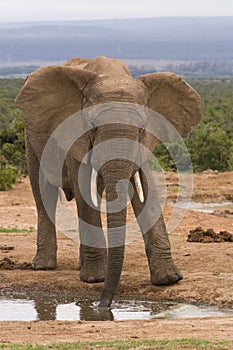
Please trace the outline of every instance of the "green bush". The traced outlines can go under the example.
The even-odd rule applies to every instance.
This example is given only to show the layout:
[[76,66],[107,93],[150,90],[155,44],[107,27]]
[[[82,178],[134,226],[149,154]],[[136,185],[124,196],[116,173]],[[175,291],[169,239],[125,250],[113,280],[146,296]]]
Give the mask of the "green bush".
[[19,175],[26,173],[27,168],[26,161],[25,151],[24,130],[24,125],[20,117],[16,116],[12,121],[9,127],[3,129],[0,133],[0,144],[1,148],[0,155],[8,164],[17,168]]
[[208,169],[216,170],[221,171],[229,171],[233,169],[231,163],[232,165],[233,142],[227,135],[226,131],[219,127],[213,122],[206,123],[208,124],[201,123],[188,135],[185,141],[189,150],[194,167],[194,171],[202,171]]
[[17,179],[17,177],[26,172],[25,146],[24,139],[24,126],[20,116],[21,112],[15,107],[15,98],[23,83],[23,79],[0,79],[0,191],[10,189]]
[[[154,152],[154,156],[156,157],[161,168],[165,170],[170,171],[188,172],[192,171],[192,165],[190,157],[189,152],[184,143],[180,140],[177,141],[165,144],[159,144],[156,148]],[[156,170],[158,169],[152,163],[152,168]]]
[[[203,171],[209,169],[221,171],[233,171],[233,78],[225,78],[223,79],[189,79],[189,82],[199,93],[205,102],[203,116],[201,120],[184,139],[189,154],[191,158],[194,171]],[[176,170],[176,165],[171,154],[176,154],[176,159],[179,159],[179,170],[185,168],[187,153],[174,143],[165,146],[159,145],[154,152],[164,170]]]
[[12,166],[9,166],[3,163],[0,163],[0,191],[4,191],[12,188],[12,185],[15,184],[18,176],[18,172],[16,168]]

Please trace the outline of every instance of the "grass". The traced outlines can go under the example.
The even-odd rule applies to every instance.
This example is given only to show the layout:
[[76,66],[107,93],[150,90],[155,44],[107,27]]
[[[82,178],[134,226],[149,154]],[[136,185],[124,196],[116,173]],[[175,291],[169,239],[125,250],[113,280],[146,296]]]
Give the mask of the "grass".
[[214,271],[213,274],[215,276],[220,276],[221,272],[217,271]]
[[33,232],[35,229],[32,227],[31,227],[28,229],[20,229],[15,227],[11,228],[8,228],[0,227],[0,233],[18,233]]
[[34,345],[6,344],[0,344],[0,349],[9,350],[48,350],[52,349],[57,350],[73,350],[77,349],[88,350],[114,350],[118,349],[123,350],[135,349],[142,350],[150,350],[154,349],[163,350],[226,350],[233,349],[233,341],[229,341],[225,340],[214,341],[195,339],[176,339],[174,340],[144,340],[140,341],[132,340],[120,340],[108,342],[93,342],[67,343],[44,345]]

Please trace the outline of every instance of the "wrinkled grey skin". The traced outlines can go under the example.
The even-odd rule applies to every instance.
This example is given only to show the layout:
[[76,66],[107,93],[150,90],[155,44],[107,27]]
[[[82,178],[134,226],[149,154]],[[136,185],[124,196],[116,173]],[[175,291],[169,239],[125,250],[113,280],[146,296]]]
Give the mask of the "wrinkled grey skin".
[[[117,290],[123,263],[126,214],[126,209],[107,214],[107,223],[109,231],[114,228],[114,234],[119,236],[119,245],[112,247],[111,240],[116,238],[109,232],[108,241],[109,248],[106,249],[100,214],[100,199],[97,208],[86,203],[86,197],[91,204],[90,189],[92,167],[98,169],[98,192],[100,196],[106,191],[107,208],[111,211],[111,207],[118,195],[115,185],[122,180],[127,180],[135,188],[133,177],[139,167],[136,159],[138,151],[131,148],[130,143],[125,142],[124,151],[130,160],[124,159],[114,159],[105,163],[101,157],[111,158],[111,148],[107,149],[103,152],[95,152],[95,146],[113,138],[123,138],[142,144],[150,150],[154,150],[157,140],[142,128],[146,121],[139,122],[140,127],[132,127],[118,124],[95,127],[95,115],[92,120],[93,129],[86,133],[67,156],[64,163],[62,184],[58,185],[54,173],[41,173],[42,187],[47,196],[46,209],[42,199],[39,181],[40,160],[47,141],[58,125],[72,114],[90,106],[113,101],[118,102],[127,102],[149,107],[165,116],[181,134],[186,133],[200,120],[202,111],[202,102],[198,94],[178,77],[169,73],[155,73],[133,79],[122,62],[104,57],[97,57],[91,60],[75,59],[68,61],[66,65],[58,67],[43,67],[29,76],[17,98],[16,103],[22,109],[26,132],[27,159],[31,185],[38,213],[38,223],[37,252],[33,262],[34,269],[55,269],[57,264],[57,248],[55,222],[55,213],[58,195],[58,186],[62,187],[68,200],[75,198],[78,210],[80,238],[80,277],[82,281],[92,283],[105,281],[100,300],[100,306],[109,307]],[[151,221],[152,213],[160,211],[159,202],[151,171],[146,159],[142,157],[143,169],[140,173],[145,200],[141,202],[135,189],[132,199],[132,205],[137,218],[146,206],[143,217],[137,220],[142,232],[151,275],[151,282],[155,285],[168,285],[182,280],[182,275],[172,260],[169,240],[162,213],[148,231],[144,222]],[[85,160],[82,167],[83,187],[80,190],[78,177],[80,165],[84,156],[92,147],[93,151],[91,159]],[[120,190],[121,209],[126,207],[128,184],[123,181]],[[96,247],[88,246],[84,243],[95,233]],[[99,229],[97,234],[95,229],[87,231],[85,222]],[[147,203],[149,185],[153,201]],[[107,112],[97,116],[107,121]],[[132,111],[127,114],[127,121]]]

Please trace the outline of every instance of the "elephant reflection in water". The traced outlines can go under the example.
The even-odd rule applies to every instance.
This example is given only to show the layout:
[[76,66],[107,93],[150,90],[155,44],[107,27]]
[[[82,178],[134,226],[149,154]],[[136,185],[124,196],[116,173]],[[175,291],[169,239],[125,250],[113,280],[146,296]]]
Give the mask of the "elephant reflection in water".
[[[153,151],[158,141],[154,134],[155,129],[163,142],[171,140],[168,128],[164,131],[156,116],[160,115],[182,135],[186,133],[201,119],[203,104],[198,93],[174,73],[153,73],[133,78],[123,62],[105,57],[96,57],[90,60],[77,58],[69,60],[65,65],[43,67],[29,75],[16,99],[17,106],[21,109],[25,127],[28,166],[31,185],[37,208],[38,222],[37,252],[32,264],[35,270],[57,268],[57,249],[55,215],[59,188],[63,188],[68,201],[75,198],[78,210],[80,238],[80,280],[89,283],[105,282],[100,299],[100,307],[109,307],[115,295],[120,278],[124,258],[127,198],[129,187],[135,191],[131,200],[143,237],[150,270],[152,285],[168,285],[177,282],[183,278],[181,273],[172,258],[169,240],[160,207],[146,153],[143,149]],[[106,244],[103,232],[100,211],[101,198],[104,190],[106,194],[108,242]],[[50,157],[44,167],[40,164],[49,141],[55,148],[47,152]],[[146,115],[148,109],[154,112],[155,117]],[[67,151],[67,141],[70,147]],[[76,135],[76,139],[71,140]]]
[[[94,308],[92,301],[81,301],[75,304],[72,309],[76,308],[75,313],[74,320],[97,321],[105,321],[109,320],[109,321],[113,320],[113,314],[109,308]],[[58,311],[59,305],[64,303],[58,299],[52,297],[48,298],[41,297],[36,297],[34,300],[35,308],[37,315],[38,321],[55,320],[59,319]],[[64,319],[70,320],[69,309],[67,309],[66,316],[63,315]],[[73,301],[71,298],[69,302],[67,299],[67,305]]]

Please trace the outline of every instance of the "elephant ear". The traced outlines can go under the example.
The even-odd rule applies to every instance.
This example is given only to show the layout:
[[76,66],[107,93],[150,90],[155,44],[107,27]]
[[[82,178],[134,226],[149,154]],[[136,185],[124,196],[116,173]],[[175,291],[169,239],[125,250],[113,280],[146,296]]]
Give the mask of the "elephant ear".
[[[72,115],[82,109],[83,103],[83,98],[82,91],[89,82],[96,78],[96,74],[83,69],[67,66],[47,66],[39,69],[29,75],[24,84],[16,99],[16,104],[22,111],[22,118],[28,127],[36,132],[50,136],[56,129],[59,126]],[[82,145],[83,151],[89,148],[89,144],[84,143],[89,141],[84,136],[80,142]],[[79,125],[82,130],[84,125]],[[78,158],[82,158],[81,154]]]
[[[162,73],[155,73],[143,75],[137,78],[146,85],[149,90],[150,94],[148,105],[149,108],[159,113],[174,126],[179,135],[184,135],[188,133],[194,125],[198,123],[202,117],[203,101],[197,92],[180,77],[173,73],[166,72]],[[169,131],[166,125],[166,130],[162,134],[162,139],[164,142],[173,140],[175,137],[173,130]],[[156,141],[150,140],[150,150],[156,145]]]

